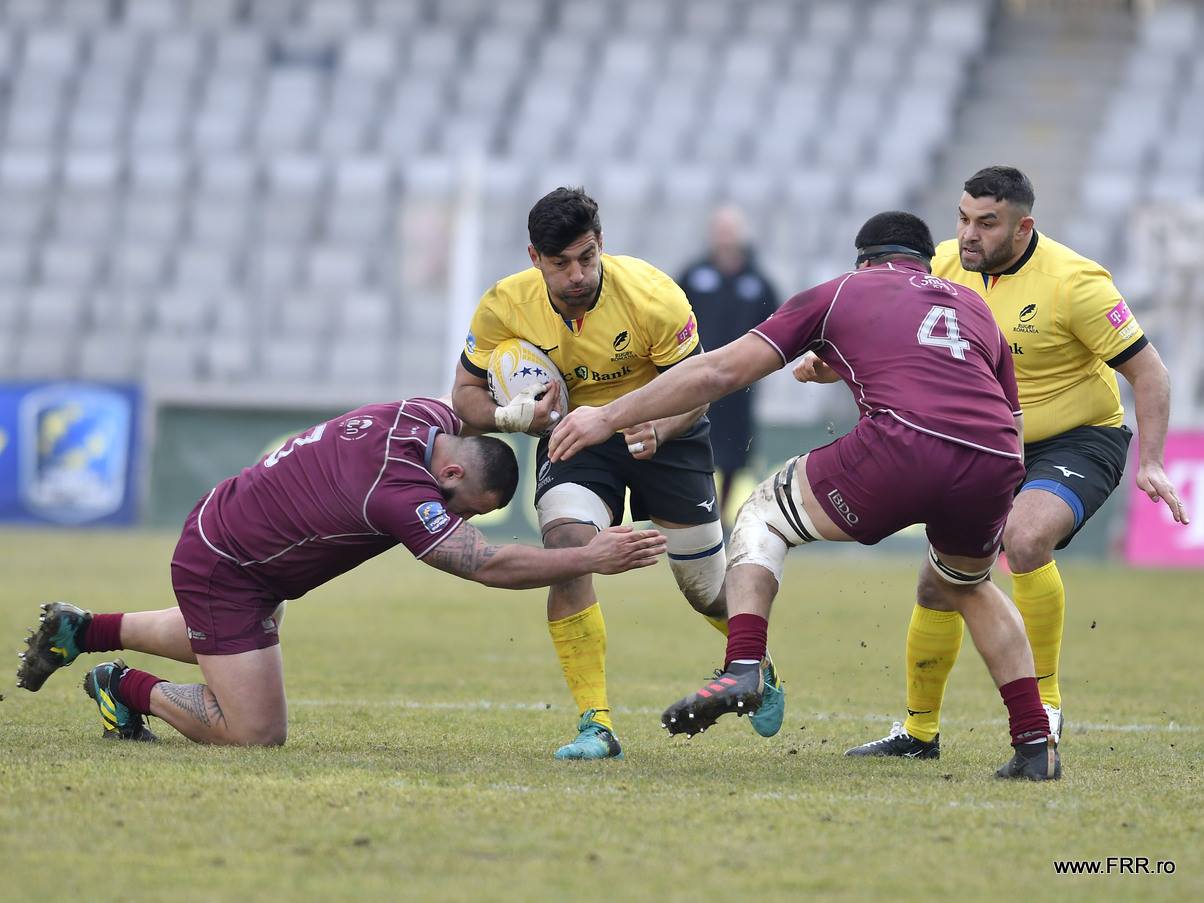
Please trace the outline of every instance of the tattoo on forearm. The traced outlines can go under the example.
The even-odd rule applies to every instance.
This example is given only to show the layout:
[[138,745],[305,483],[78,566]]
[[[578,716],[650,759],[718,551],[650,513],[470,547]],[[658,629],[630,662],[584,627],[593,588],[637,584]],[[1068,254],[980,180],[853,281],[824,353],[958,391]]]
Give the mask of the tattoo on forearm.
[[201,723],[210,727],[225,723],[224,715],[216,698],[206,685],[200,684],[185,685],[163,682],[159,687],[165,698],[178,708],[192,716]]
[[424,560],[431,565],[441,570],[463,577],[468,577],[475,573],[499,552],[501,547],[489,544],[479,530],[464,522],[455,532],[436,547]]

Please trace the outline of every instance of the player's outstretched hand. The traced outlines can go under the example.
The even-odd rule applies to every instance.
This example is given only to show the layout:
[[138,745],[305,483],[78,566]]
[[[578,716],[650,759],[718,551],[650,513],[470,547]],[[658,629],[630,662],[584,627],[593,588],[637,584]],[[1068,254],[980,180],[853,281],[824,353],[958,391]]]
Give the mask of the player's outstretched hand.
[[1153,464],[1141,464],[1137,476],[1137,485],[1154,502],[1161,500],[1165,501],[1174,520],[1181,524],[1188,524],[1190,520],[1189,516],[1173,485],[1161,465]]
[[811,382],[820,383],[830,383],[839,381],[839,375],[813,352],[806,352],[795,365],[792,371],[794,378],[801,383]]
[[585,448],[605,441],[614,431],[606,424],[601,408],[582,406],[568,414],[553,431],[550,441],[548,454],[551,461],[556,462],[569,459]]
[[666,538],[655,530],[636,531],[630,526],[610,527],[600,533],[585,547],[592,560],[591,572],[602,574],[614,574],[637,568],[653,565],[666,550]]

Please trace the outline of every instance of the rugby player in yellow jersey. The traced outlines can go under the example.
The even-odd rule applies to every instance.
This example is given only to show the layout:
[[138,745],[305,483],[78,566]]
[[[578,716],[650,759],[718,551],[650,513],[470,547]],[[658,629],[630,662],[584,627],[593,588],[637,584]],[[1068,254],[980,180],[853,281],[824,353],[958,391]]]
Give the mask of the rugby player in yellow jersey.
[[[931,266],[934,274],[974,289],[985,298],[1011,347],[1024,423],[1025,474],[1004,529],[1004,546],[1013,578],[1013,595],[1032,647],[1040,693],[1055,736],[1062,732],[1062,704],[1058,678],[1066,593],[1053,554],[1065,547],[1114,490],[1123,474],[1130,438],[1114,371],[1119,371],[1132,385],[1139,440],[1138,487],[1154,501],[1165,501],[1177,523],[1187,523],[1188,517],[1164,469],[1164,447],[1169,415],[1169,382],[1166,369],[1104,268],[1036,230],[1033,216],[1034,190],[1028,178],[1014,167],[992,166],[979,171],[965,183],[958,210],[957,238],[939,244]],[[963,619],[958,613],[916,603],[906,642],[907,719],[886,737],[848,750],[846,755],[939,758],[939,718],[944,690],[963,638]],[[795,374],[804,380],[827,377],[807,362]]]
[[[485,381],[491,351],[506,338],[522,338],[543,349],[565,376],[570,406],[599,406],[649,383],[659,373],[702,350],[695,319],[686,296],[670,277],[640,259],[604,254],[597,204],[580,189],[558,188],[539,200],[530,211],[528,222],[530,268],[499,281],[483,296],[473,316],[456,376],[452,402],[459,417],[481,431],[545,431],[552,425],[556,399],[550,391],[537,404],[521,396],[503,408],[495,404]],[[547,548],[579,547],[622,518],[628,491],[633,519],[650,519],[666,536],[672,572],[687,602],[726,636],[727,612],[722,590],[726,561],[704,405],[684,414],[636,425],[566,462],[549,462],[546,437],[538,444],[536,503],[543,541]],[[549,631],[579,713],[576,738],[556,751],[557,759],[593,759],[623,756],[611,721],[605,674],[606,628],[590,577],[552,585],[548,599]],[[769,659],[762,664],[768,690],[765,703],[750,721],[761,736],[773,736],[781,727],[785,702]]]

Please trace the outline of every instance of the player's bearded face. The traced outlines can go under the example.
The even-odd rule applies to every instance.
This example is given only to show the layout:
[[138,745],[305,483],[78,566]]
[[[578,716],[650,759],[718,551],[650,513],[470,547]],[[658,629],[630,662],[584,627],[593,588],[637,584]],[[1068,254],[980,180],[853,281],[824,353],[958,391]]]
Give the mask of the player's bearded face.
[[596,296],[601,275],[601,241],[591,231],[557,254],[539,255],[536,264],[542,274],[550,295],[563,312],[583,312],[589,308]]
[[959,206],[957,237],[962,268],[972,272],[997,273],[1005,270],[1018,255],[1017,242],[1018,225],[1024,214],[1005,201],[997,201],[992,197],[973,198],[964,192]]

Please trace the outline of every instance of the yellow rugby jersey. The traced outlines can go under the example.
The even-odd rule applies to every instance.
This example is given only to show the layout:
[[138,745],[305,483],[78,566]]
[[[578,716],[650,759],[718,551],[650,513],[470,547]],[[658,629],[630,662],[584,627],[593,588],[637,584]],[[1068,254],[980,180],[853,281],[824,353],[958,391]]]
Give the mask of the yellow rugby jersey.
[[503,339],[520,338],[540,347],[559,368],[568,385],[570,409],[581,405],[600,406],[649,383],[659,372],[690,355],[699,345],[697,323],[684,293],[668,275],[638,258],[602,254],[601,290],[595,305],[580,318],[566,322],[551,303],[541,272],[533,267],[498,281],[482,298],[472,318],[461,360],[469,371],[484,379],[492,351]]
[[987,301],[1012,350],[1027,443],[1039,441],[1081,426],[1121,426],[1124,413],[1114,368],[1149,344],[1106,269],[1036,231],[1026,253],[1006,272],[994,276],[962,269],[956,238],[939,244],[931,266],[934,274],[974,289]]

